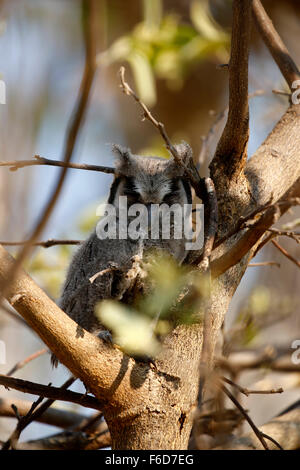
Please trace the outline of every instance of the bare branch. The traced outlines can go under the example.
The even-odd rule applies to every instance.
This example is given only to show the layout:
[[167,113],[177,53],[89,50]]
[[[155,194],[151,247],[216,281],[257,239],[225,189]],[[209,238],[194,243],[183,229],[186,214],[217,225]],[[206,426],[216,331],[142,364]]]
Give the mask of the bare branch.
[[14,374],[14,373],[22,368],[27,364],[33,360],[39,357],[47,352],[49,350],[46,348],[42,348],[44,349],[41,349],[32,354],[23,360],[15,364],[15,366],[5,375],[10,376]]
[[272,22],[266,12],[260,0],[253,0],[253,14],[256,25],[265,43],[282,73],[288,84],[291,90],[294,81],[300,79],[300,73],[295,63],[291,57],[288,50],[274,27]]
[[243,169],[246,163],[247,157],[247,145],[249,137],[249,118],[248,95],[248,63],[249,47],[251,24],[251,8],[252,0],[233,0],[233,17],[231,47],[231,56],[229,66],[229,108],[227,121],[222,135],[217,147],[216,153],[210,165],[212,177],[214,177],[216,173],[221,172],[229,176],[240,173]]
[[[41,241],[33,243],[32,246],[38,246],[42,247],[47,248],[59,245],[77,245],[81,244],[84,240],[71,240],[49,239],[45,241]],[[20,246],[24,245],[29,242],[25,240],[25,241],[12,242],[10,241],[0,241],[0,245],[7,246]]]
[[268,261],[264,261],[266,262],[256,262],[248,264],[248,267],[254,267],[271,266],[275,266],[279,268],[280,268],[280,264],[276,262]]
[[300,268],[300,261],[296,260],[291,254],[280,245],[279,245],[277,241],[273,240],[272,239],[272,244],[286,257],[291,261],[299,268]]
[[[68,428],[72,426],[76,426],[83,422],[86,418],[86,416],[82,414],[69,411],[55,407],[56,408],[51,408],[46,411],[40,416],[35,418],[35,421],[57,427],[64,428]],[[19,415],[22,416],[26,415],[32,406],[32,402],[22,400],[14,399],[16,398],[8,399],[0,398],[0,416],[4,417],[15,418],[15,414],[11,407],[13,404],[17,407]]]
[[[259,432],[273,443],[273,446],[270,442],[270,450],[274,450],[278,449],[278,445],[285,450],[298,450],[300,446],[300,410],[297,409],[286,413],[282,416],[273,418],[271,421],[259,427]],[[261,450],[262,448],[261,442],[259,441],[254,433],[245,435],[232,437],[225,445],[217,448],[217,449],[236,450]],[[271,438],[269,436],[274,436],[277,440]]]
[[225,377],[222,377],[222,380],[228,384],[234,387],[240,392],[246,396],[248,397],[251,394],[274,394],[283,393],[284,390],[281,388],[277,389],[263,390],[250,390],[241,386],[240,385]]
[[220,386],[223,391],[239,410],[244,417],[247,421],[255,434],[260,441],[265,450],[269,450],[267,443],[266,445],[265,437],[261,431],[256,426],[253,421],[248,414],[241,405],[231,393],[225,386]]
[[30,166],[51,166],[91,171],[102,172],[110,174],[114,174],[114,168],[105,166],[94,165],[88,164],[79,164],[57,160],[53,160],[42,157],[35,155],[34,159],[30,160],[20,160],[0,162],[0,167],[9,167],[10,171],[17,171],[18,169]]
[[166,131],[163,123],[158,121],[152,114],[145,104],[141,100],[125,80],[125,68],[121,66],[120,73],[121,87],[123,92],[127,95],[132,97],[139,105],[143,111],[143,117],[149,120],[158,130],[165,143],[167,148],[173,157],[176,162],[184,169],[186,174],[190,180],[195,190],[197,195],[202,199],[203,191],[203,186],[198,172],[195,166],[191,160],[186,164],[182,159],[178,153],[177,149],[171,142]]
[[94,397],[63,389],[51,386],[48,386],[27,381],[20,379],[15,378],[0,374],[0,384],[10,389],[11,388],[25,393],[29,393],[34,395],[38,395],[55,400],[59,400],[78,404],[84,407],[100,410],[100,404],[98,400]]
[[[3,449],[15,448],[20,436],[23,431],[28,425],[42,416],[50,407],[54,403],[55,399],[49,399],[47,400],[39,406],[38,405],[43,401],[43,396],[40,396],[37,401],[33,403],[28,413],[24,416],[19,418],[16,428],[10,437],[7,441],[3,446]],[[61,391],[65,390],[74,383],[76,379],[71,376],[60,388]]]
[[3,450],[8,450],[13,447],[17,443],[19,438],[22,431],[26,426],[27,424],[31,419],[34,413],[34,411],[41,402],[43,399],[43,397],[39,397],[36,401],[32,403],[32,405],[30,409],[26,415],[21,417],[15,405],[11,405],[16,414],[17,420],[18,420],[17,425],[15,429],[7,441],[3,444],[2,449]]

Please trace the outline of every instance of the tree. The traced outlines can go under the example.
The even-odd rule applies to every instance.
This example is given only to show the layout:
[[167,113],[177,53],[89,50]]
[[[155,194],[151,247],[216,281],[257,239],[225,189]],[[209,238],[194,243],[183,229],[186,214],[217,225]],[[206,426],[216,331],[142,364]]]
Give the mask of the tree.
[[[189,263],[207,274],[210,279],[210,294],[202,306],[202,322],[191,325],[180,324],[164,338],[161,351],[153,364],[141,363],[86,332],[80,338],[76,333],[76,324],[60,310],[21,268],[21,264],[37,241],[60,194],[67,168],[71,166],[71,159],[78,132],[84,116],[95,70],[95,12],[97,1],[87,0],[86,64],[78,100],[69,127],[62,172],[46,209],[29,239],[15,261],[2,246],[0,250],[0,277],[3,295],[75,377],[79,377],[94,396],[79,397],[73,392],[40,386],[0,375],[0,383],[9,387],[33,392],[51,399],[65,399],[79,402],[102,413],[110,431],[112,449],[187,449],[193,424],[198,422],[197,406],[201,407],[207,381],[214,377],[216,344],[229,305],[251,259],[260,247],[272,238],[268,229],[292,206],[300,203],[300,166],[298,154],[299,134],[298,104],[294,104],[292,99],[286,112],[251,159],[247,162],[247,147],[249,136],[248,86],[248,58],[252,15],[256,25],[288,84],[292,93],[295,89],[294,84],[300,77],[298,70],[264,10],[259,0],[234,0],[231,51],[229,66],[229,106],[227,122],[210,166],[210,178],[201,179],[192,160],[186,169],[197,195],[204,200],[206,207],[206,228],[204,250],[189,259]],[[39,401],[24,419],[20,419],[15,434],[7,444],[8,448],[15,443],[26,421],[34,419],[34,413],[39,413]],[[159,129],[170,152],[181,162],[162,125],[154,119],[151,113],[144,107],[145,114]],[[238,405],[235,398],[228,390],[220,378],[216,377],[216,389],[223,392]],[[250,422],[261,443],[266,448],[270,444],[265,435],[265,430],[260,431]],[[30,164],[49,164],[49,161],[38,160],[34,162],[10,162],[10,166],[20,167]],[[123,76],[123,89],[144,106],[125,81]],[[286,443],[284,435],[276,436],[283,448]],[[299,412],[295,411],[292,419],[299,424]],[[113,171],[99,166],[98,170]],[[249,418],[243,409],[239,408],[240,412]]]

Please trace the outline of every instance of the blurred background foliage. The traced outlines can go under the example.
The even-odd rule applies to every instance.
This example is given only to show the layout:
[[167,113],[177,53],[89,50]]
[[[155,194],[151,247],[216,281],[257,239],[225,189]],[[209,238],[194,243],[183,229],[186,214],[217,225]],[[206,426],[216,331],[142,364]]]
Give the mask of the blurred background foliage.
[[[101,20],[98,41],[98,70],[88,114],[75,152],[74,161],[113,166],[109,142],[118,143],[130,147],[134,153],[168,156],[157,132],[148,122],[142,122],[137,105],[120,92],[118,74],[120,65],[126,64],[128,80],[159,119],[164,123],[173,143],[184,139],[192,145],[196,161],[201,156],[201,175],[208,175],[208,166],[225,121],[228,92],[226,67],[218,67],[228,61],[230,48],[231,0],[99,0]],[[78,91],[84,60],[82,25],[84,21],[80,0],[0,0],[0,73],[7,86],[7,105],[0,105],[0,142],[1,160],[30,159],[35,154],[56,159],[61,158],[67,123]],[[232,302],[224,330],[226,351],[272,343],[288,349],[292,341],[300,335],[299,307],[298,302],[299,270],[268,245],[257,259],[280,262],[280,269],[272,266],[249,268]],[[6,169],[0,171],[0,231],[2,240],[24,240],[43,208],[58,174],[57,169],[48,167],[25,168],[12,174]],[[61,198],[44,234],[44,238],[85,238],[96,223],[96,207],[106,199],[111,179],[109,175],[71,170],[68,174]],[[285,83],[257,34],[253,28],[251,43],[249,82],[250,92],[260,89],[265,93],[250,100],[250,155],[255,151],[287,107],[287,98],[272,94],[272,88],[285,89]],[[63,246],[45,249],[37,248],[25,267],[53,299],[57,300],[70,258],[76,248]],[[299,33],[300,29],[300,0],[265,0],[264,4],[296,61],[300,55]],[[4,373],[17,361],[41,347],[40,340],[1,313],[0,320],[0,338],[7,342],[7,365],[0,365],[0,372]],[[136,311],[148,311],[146,330],[159,303],[166,305],[166,313],[182,282],[182,273],[162,263],[159,270],[152,273],[159,286],[159,291],[134,307]],[[247,402],[252,417],[260,424],[271,416],[299,392],[292,387],[284,396]],[[61,367],[56,371],[51,371],[48,357],[40,357],[19,375],[38,381],[61,383],[67,372]],[[36,437],[51,430],[34,423],[24,434],[23,439]],[[300,246],[291,240],[279,240],[298,259]],[[279,226],[299,220],[299,212],[293,208],[293,213],[287,214]],[[13,426],[10,420],[0,422],[0,438]],[[159,325],[164,334],[169,328],[168,321]],[[245,386],[259,378],[245,376]],[[209,132],[217,118],[213,133]],[[190,310],[187,304],[187,321]]]

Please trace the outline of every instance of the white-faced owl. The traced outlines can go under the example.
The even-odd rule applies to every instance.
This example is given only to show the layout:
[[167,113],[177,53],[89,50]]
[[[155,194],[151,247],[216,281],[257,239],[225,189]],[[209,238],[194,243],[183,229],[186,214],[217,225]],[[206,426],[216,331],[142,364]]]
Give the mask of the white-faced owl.
[[[137,239],[130,237],[120,239],[119,237],[113,238],[100,239],[95,228],[87,240],[79,247],[70,264],[59,304],[63,311],[79,324],[78,333],[83,328],[95,334],[100,334],[105,330],[95,315],[95,307],[100,300],[107,299],[117,299],[128,303],[130,298],[129,292],[133,287],[135,280],[129,273],[136,257],[143,257],[146,252],[151,249],[165,250],[176,259],[178,263],[182,263],[187,254],[185,237],[174,238],[172,229],[169,239],[159,236],[154,239],[150,236]],[[110,190],[108,203],[119,209],[119,196],[126,196],[128,207],[136,203],[144,205],[147,209],[150,223],[151,215],[151,206],[165,204],[169,206],[176,204],[182,207],[192,204],[192,195],[190,183],[185,176],[183,167],[175,162],[173,158],[167,159],[156,157],[145,157],[134,155],[127,149],[114,145],[113,150],[116,155],[115,175]],[[191,157],[191,149],[185,142],[175,147],[183,163]],[[52,363],[57,364],[56,358],[52,355]]]

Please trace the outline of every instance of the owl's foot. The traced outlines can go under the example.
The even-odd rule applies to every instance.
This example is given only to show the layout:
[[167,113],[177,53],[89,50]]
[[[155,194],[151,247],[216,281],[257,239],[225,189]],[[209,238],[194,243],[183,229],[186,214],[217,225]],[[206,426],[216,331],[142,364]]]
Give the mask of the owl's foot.
[[113,341],[112,336],[109,330],[103,330],[98,333],[98,337],[108,344],[113,345]]
[[130,356],[137,362],[139,362],[150,365],[150,364],[153,365],[155,369],[157,368],[155,362],[153,358],[147,355],[132,355],[134,356]]

